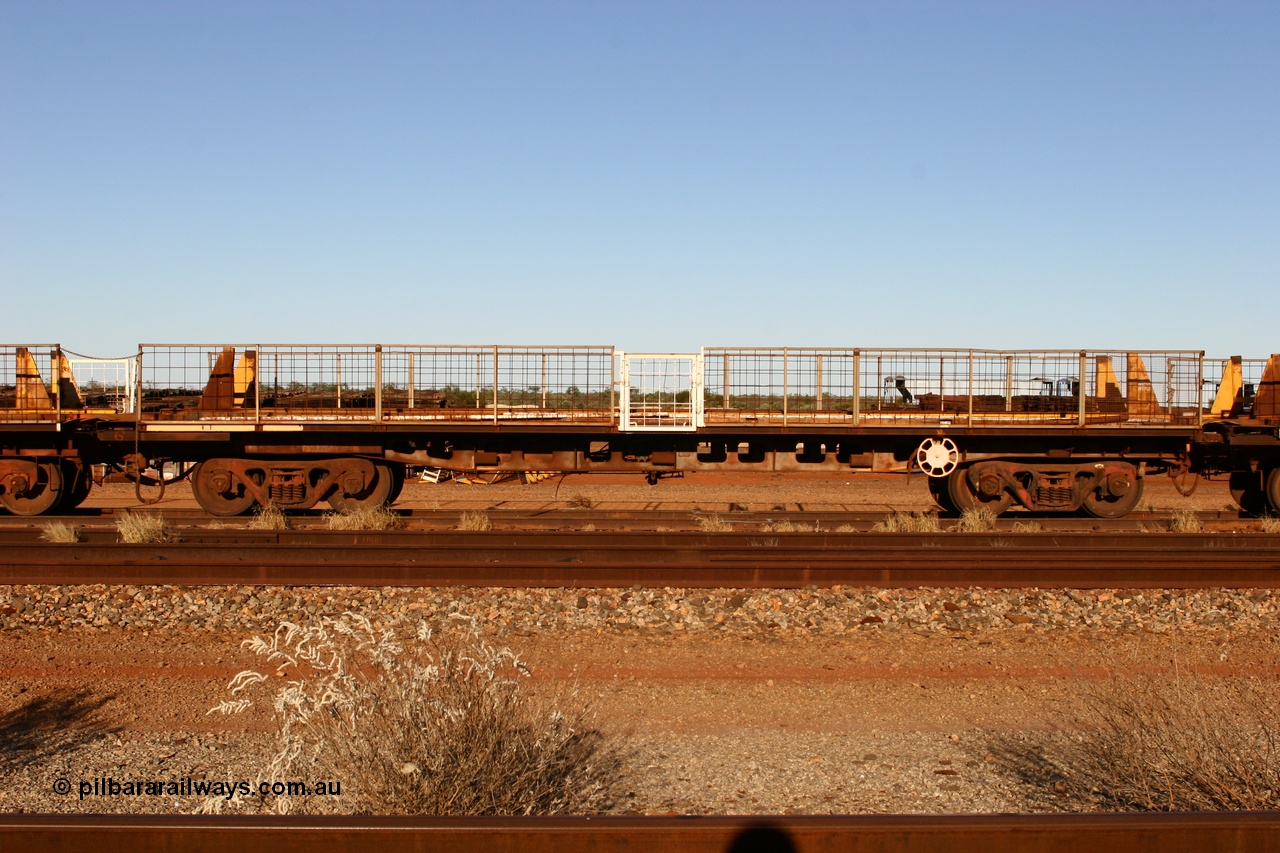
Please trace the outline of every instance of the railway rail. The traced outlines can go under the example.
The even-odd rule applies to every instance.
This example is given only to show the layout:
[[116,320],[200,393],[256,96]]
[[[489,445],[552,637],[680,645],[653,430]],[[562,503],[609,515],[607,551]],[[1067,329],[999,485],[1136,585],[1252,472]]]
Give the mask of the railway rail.
[[[845,525],[865,532],[895,517],[894,511],[807,510],[802,507],[796,511],[657,510],[505,509],[396,509],[402,523],[407,529],[442,530],[457,528],[466,516],[481,512],[496,530],[670,531],[677,530],[704,530],[709,524],[724,525],[734,530],[770,532],[769,527],[790,525],[819,531],[835,531]],[[1137,511],[1117,520],[1030,513],[998,517],[991,522],[995,531],[1018,532],[1030,526],[1051,532],[1072,531],[1167,530],[1174,518],[1244,532],[1260,529],[1265,522],[1232,510],[1178,511]],[[213,524],[245,529],[250,519],[228,521],[191,507],[80,508],[71,514],[38,517],[0,516],[0,531],[42,530],[47,524],[58,523],[85,531],[113,529],[122,516],[141,513],[156,516],[182,531]],[[290,529],[324,529],[328,524],[326,513],[314,510],[290,513],[286,521]],[[959,517],[943,513],[935,515],[942,530],[957,526]]]
[[1226,536],[1179,533],[1139,538],[1129,534],[1066,535],[1057,533],[980,534],[787,533],[783,534],[664,532],[401,531],[383,532],[205,530],[189,532],[185,542],[161,544],[120,544],[110,532],[89,533],[81,544],[40,544],[28,533],[7,532],[0,556],[0,584],[126,583],[207,585],[250,584],[372,586],[674,587],[679,588],[792,588],[830,585],[891,587],[1280,588],[1280,535],[1258,533]]
[[1135,853],[1273,853],[1280,850],[1280,812],[1253,813],[801,817],[797,816],[531,818],[244,817],[0,816],[0,844],[7,848],[73,852],[89,848],[106,853],[170,850],[213,853],[245,849],[351,851],[469,853],[473,851],[512,851],[570,853],[581,851],[697,852],[849,850],[882,853],[987,853],[992,850],[1015,850],[1026,853],[1088,849],[1131,851]]

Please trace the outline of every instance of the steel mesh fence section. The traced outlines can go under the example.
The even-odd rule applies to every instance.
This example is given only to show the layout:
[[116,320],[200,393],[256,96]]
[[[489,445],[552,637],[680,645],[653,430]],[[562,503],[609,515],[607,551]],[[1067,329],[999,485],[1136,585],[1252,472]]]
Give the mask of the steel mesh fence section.
[[385,416],[448,420],[557,418],[600,420],[612,417],[613,349],[607,347],[395,346],[382,349],[383,409]]
[[0,422],[36,422],[56,420],[58,415],[58,400],[54,392],[57,345],[41,344],[0,346]]
[[[139,382],[140,390],[138,410],[143,419],[180,419],[189,414],[194,417],[199,413],[202,394],[209,383],[216,364],[229,348],[219,345],[143,345]],[[230,352],[234,358],[236,350],[233,346]]]
[[860,350],[859,380],[861,417],[872,423],[895,423],[930,422],[951,419],[959,412],[969,412],[970,351],[946,350],[893,350]]
[[854,403],[854,351],[841,349],[746,348],[709,348],[703,350],[705,416],[708,423],[779,421],[790,423],[845,423],[852,419]]

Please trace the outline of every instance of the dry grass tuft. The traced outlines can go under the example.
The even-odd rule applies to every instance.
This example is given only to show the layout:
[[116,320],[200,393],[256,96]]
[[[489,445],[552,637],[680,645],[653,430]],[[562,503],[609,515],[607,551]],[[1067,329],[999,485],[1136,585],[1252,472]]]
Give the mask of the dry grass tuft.
[[706,532],[725,532],[733,530],[733,525],[725,521],[714,515],[700,516],[696,520],[699,530]]
[[983,533],[992,531],[996,524],[996,515],[989,509],[985,507],[979,507],[964,510],[953,529],[957,532],[968,533]]
[[324,516],[328,529],[348,531],[373,531],[401,529],[404,525],[404,518],[387,507],[379,505],[342,512],[327,512]]
[[456,529],[463,531],[487,531],[492,529],[492,523],[487,513],[480,511],[474,512],[465,512],[461,513]]
[[[524,685],[530,671],[511,650],[488,645],[473,622],[446,636],[421,625],[412,637],[376,629],[365,617],[349,613],[310,626],[282,623],[271,637],[256,637],[244,644],[279,671],[273,701],[280,724],[279,749],[254,783],[316,778],[341,780],[341,797],[210,799],[204,803],[204,811],[242,810],[289,811],[395,815],[551,815],[603,813],[615,808],[626,783],[622,771],[631,753],[607,740],[591,726],[588,709],[572,697],[559,702],[529,694]],[[241,713],[254,703],[250,696],[272,677],[249,669],[230,681],[231,698],[209,712]]]
[[172,541],[172,536],[162,516],[152,514],[125,512],[117,519],[116,526],[122,541],[128,544],[154,544]]
[[55,544],[72,544],[80,541],[80,530],[61,521],[51,521],[43,524],[40,540]]
[[1179,533],[1198,533],[1203,531],[1204,527],[1193,511],[1187,510],[1178,510],[1171,515],[1167,523],[1168,532]]
[[1027,522],[1019,521],[1015,521],[1011,528],[1013,532],[1024,533],[1035,533],[1042,532],[1043,528],[1039,522],[1031,521]]
[[1259,519],[1259,528],[1261,532],[1273,534],[1280,533],[1280,517],[1273,516]]
[[872,528],[872,532],[886,532],[899,533],[903,532],[926,533],[942,532],[937,517],[931,513],[923,512],[905,512],[895,511],[882,521],[876,522]]
[[256,509],[254,516],[247,524],[248,529],[269,530],[283,530],[289,528],[289,519],[280,508],[273,504]]
[[593,500],[589,497],[583,494],[579,494],[574,496],[567,501],[567,506],[572,509],[578,509],[589,510],[593,508],[594,504]]
[[836,528],[835,532],[840,533],[844,533],[857,532],[857,528],[851,524],[845,523]]
[[1273,710],[1280,693],[1276,683],[1196,677],[1177,678],[1135,677],[1111,679],[1084,697],[1077,732],[1068,740],[1046,748],[1001,744],[995,751],[1000,763],[1040,790],[1047,805],[1065,810],[1171,811],[1275,810],[1280,807],[1280,733]]
[[761,532],[785,533],[802,532],[811,532],[815,529],[811,526],[803,523],[793,522],[788,519],[784,519],[778,522],[762,524],[760,528]]

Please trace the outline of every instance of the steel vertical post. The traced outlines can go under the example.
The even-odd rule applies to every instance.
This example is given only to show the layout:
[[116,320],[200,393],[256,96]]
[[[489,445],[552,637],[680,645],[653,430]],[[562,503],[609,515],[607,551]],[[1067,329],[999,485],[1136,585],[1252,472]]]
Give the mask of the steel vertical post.
[[852,354],[853,362],[852,389],[852,412],[853,424],[856,428],[860,423],[860,369],[861,357],[860,350],[855,349]]
[[1081,351],[1079,355],[1078,385],[1079,387],[1079,418],[1078,423],[1080,427],[1084,427],[1086,423],[1086,388],[1087,354],[1085,351]]
[[968,419],[969,425],[972,425],[974,410],[974,353],[971,349],[968,354]]
[[376,345],[374,355],[375,392],[374,396],[375,400],[375,422],[381,422],[382,418],[383,365],[383,354],[381,345]]
[[260,345],[255,345],[254,350],[253,379],[254,389],[255,423],[261,424],[260,403],[260,368],[261,364],[260,353]]
[[784,347],[782,351],[783,363],[783,398],[782,403],[783,425],[785,428],[788,423],[789,372],[789,358],[788,349]]

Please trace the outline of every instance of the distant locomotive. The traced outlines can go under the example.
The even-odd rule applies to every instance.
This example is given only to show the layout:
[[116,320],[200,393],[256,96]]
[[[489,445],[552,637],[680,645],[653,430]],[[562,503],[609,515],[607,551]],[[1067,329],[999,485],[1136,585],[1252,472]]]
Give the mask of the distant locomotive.
[[197,501],[211,514],[230,517],[260,504],[303,509],[323,502],[340,509],[394,502],[409,466],[468,472],[637,473],[650,480],[697,471],[817,473],[921,469],[939,506],[953,512],[984,507],[997,514],[1016,504],[1036,512],[1085,512],[1098,517],[1120,517],[1139,505],[1146,476],[1166,472],[1186,494],[1201,475],[1226,475],[1243,511],[1280,513],[1280,359],[1207,361],[1199,351],[1032,351],[772,348],[709,348],[690,354],[635,354],[601,346],[182,345],[142,345],[134,358],[109,360],[75,357],[55,345],[0,345],[0,505],[19,515],[36,515],[75,507],[90,493],[92,464],[116,467],[139,483],[154,482],[153,469],[189,477]]

